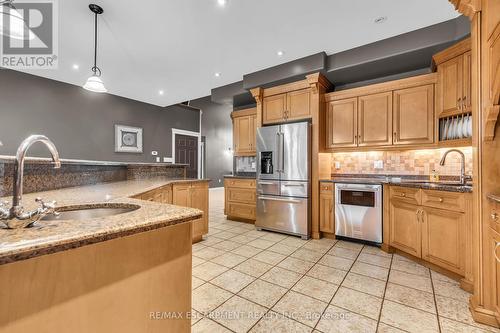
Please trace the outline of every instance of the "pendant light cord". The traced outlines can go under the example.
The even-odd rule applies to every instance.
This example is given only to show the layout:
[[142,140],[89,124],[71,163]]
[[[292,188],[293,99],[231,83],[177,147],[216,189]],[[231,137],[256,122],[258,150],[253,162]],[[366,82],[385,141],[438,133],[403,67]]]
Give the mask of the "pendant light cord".
[[96,76],[101,76],[101,71],[97,66],[97,48],[98,40],[97,42],[98,36],[98,32],[97,34],[98,28],[98,21],[97,23],[98,18],[98,14],[96,12],[95,14],[94,37],[94,66],[92,69],[92,70]]

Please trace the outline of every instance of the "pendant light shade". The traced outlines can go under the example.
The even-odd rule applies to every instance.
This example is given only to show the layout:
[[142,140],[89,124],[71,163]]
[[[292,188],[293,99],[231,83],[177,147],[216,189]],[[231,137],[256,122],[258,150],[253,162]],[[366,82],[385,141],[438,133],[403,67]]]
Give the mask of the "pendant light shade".
[[27,26],[26,23],[21,15],[12,3],[12,0],[6,0],[2,1],[0,0],[0,34],[16,40],[30,40],[34,39],[34,35]]
[[101,74],[101,70],[97,65],[97,41],[98,33],[97,16],[103,13],[103,9],[99,6],[94,4],[90,4],[89,7],[91,11],[95,14],[94,29],[94,64],[92,68],[93,75],[89,77],[83,87],[86,90],[98,93],[103,93],[107,92],[107,91],[101,78],[100,79]]
[[105,87],[103,82],[99,76],[94,75],[90,77],[89,77],[87,81],[84,85],[83,88],[89,91],[95,92],[98,93],[104,93],[108,91]]

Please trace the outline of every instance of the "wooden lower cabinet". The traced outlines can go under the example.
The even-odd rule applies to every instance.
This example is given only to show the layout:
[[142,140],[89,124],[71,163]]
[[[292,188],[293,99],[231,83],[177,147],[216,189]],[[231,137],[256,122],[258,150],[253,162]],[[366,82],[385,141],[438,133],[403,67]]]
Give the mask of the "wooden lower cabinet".
[[334,198],[333,184],[326,184],[322,183],[320,186],[320,217],[319,215],[320,223],[320,231],[327,233],[335,234],[335,230],[334,209],[335,205]]
[[490,243],[492,250],[493,254],[492,259],[492,271],[494,294],[495,315],[498,322],[500,323],[500,244],[500,234],[496,232],[492,229],[490,229]]
[[421,207],[422,235],[422,258],[434,264],[461,275],[465,275],[465,235],[466,227],[465,214],[461,212],[454,212],[452,211],[427,207]]
[[208,214],[209,210],[208,199],[208,182],[182,182],[164,186],[133,197],[138,199],[187,207],[199,209],[203,211],[203,217],[193,221],[192,233],[193,235],[193,241],[200,241],[203,235],[208,233]]
[[256,220],[256,180],[243,178],[226,178],[224,183],[225,187],[225,215],[230,219],[243,220],[241,221],[252,222]]
[[411,255],[441,267],[449,271],[465,277],[468,283],[472,280],[470,256],[466,251],[471,251],[471,246],[468,242],[467,232],[470,232],[471,214],[466,207],[465,202],[470,201],[471,197],[469,193],[460,193],[430,190],[411,189],[402,187],[390,186],[390,226],[389,245]]
[[416,257],[421,257],[421,246],[422,230],[418,213],[418,206],[399,201],[399,200],[392,199],[390,209],[391,222],[390,239],[390,245],[402,251],[410,254]]

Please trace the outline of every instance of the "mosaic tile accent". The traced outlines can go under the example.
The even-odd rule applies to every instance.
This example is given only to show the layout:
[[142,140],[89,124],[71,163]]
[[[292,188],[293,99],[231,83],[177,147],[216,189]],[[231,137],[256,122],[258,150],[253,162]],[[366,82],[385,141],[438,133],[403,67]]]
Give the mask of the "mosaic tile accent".
[[[433,149],[406,151],[380,151],[360,152],[338,153],[332,153],[332,174],[363,174],[368,173],[372,174],[397,175],[428,175],[434,170],[438,172],[441,176],[454,176],[460,174],[460,158],[458,154],[452,153],[447,157],[446,166],[439,165],[442,156],[448,149],[443,148],[441,149]],[[466,160],[466,174],[472,175],[473,166],[472,159],[472,147],[458,148],[465,154]],[[375,161],[383,161],[383,169],[377,169],[374,168]],[[336,169],[336,162],[340,163],[340,168]]]

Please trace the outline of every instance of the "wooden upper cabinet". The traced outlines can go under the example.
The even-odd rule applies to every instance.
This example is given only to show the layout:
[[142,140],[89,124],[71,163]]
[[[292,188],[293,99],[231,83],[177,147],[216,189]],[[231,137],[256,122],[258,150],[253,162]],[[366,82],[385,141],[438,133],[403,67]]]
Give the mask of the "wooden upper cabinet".
[[233,134],[234,152],[235,156],[256,156],[256,118],[255,109],[249,109],[247,110],[237,111],[233,112],[232,116],[233,120]]
[[430,84],[421,86],[394,91],[393,101],[394,105],[393,120],[394,131],[393,136],[393,144],[398,145],[425,144],[430,144],[434,142],[434,85]]
[[463,57],[460,56],[449,60],[438,66],[439,79],[440,99],[441,106],[440,113],[455,113],[460,110],[463,96],[463,82],[464,76],[463,67]]
[[384,146],[392,144],[392,92],[391,92],[377,94],[359,97],[358,102],[359,109],[358,112],[358,146]]
[[468,111],[466,112],[472,111],[472,62],[471,51],[469,51],[464,54],[463,59],[463,111]]
[[278,95],[271,96],[263,98],[263,116],[262,120],[264,124],[278,123],[283,121],[286,107],[287,99],[287,94],[280,94]]
[[327,147],[330,148],[357,147],[357,98],[352,98],[350,99],[329,102],[327,112]]
[[419,207],[399,200],[391,200],[390,207],[390,245],[416,257],[421,257],[421,244],[422,230],[419,215]]
[[294,120],[307,119],[311,117],[311,94],[310,89],[303,89],[265,97],[263,100],[263,116],[262,120],[263,124],[267,124],[280,123]]
[[309,89],[304,89],[302,90],[294,91],[287,94],[287,105],[286,112],[285,116],[286,120],[291,120],[306,119],[311,117],[311,100],[310,102],[311,96]]
[[466,227],[466,219],[464,213],[428,207],[421,207],[422,237],[422,258],[428,261],[461,275],[465,275],[465,253],[466,241],[465,237]]

